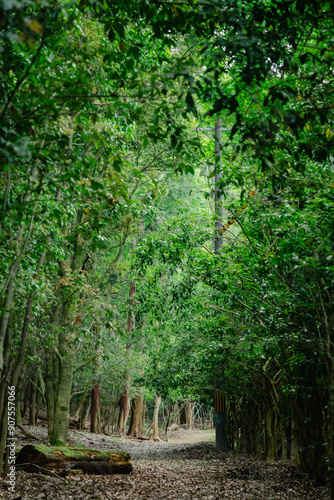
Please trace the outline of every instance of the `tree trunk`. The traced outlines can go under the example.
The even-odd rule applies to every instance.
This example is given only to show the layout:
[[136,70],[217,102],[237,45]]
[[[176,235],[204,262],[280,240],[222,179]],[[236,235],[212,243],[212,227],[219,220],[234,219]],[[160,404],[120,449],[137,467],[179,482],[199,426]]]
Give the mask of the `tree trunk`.
[[[97,378],[100,367],[100,361],[99,346],[97,334],[97,326],[98,325],[94,324],[93,329],[96,336],[95,354],[94,358],[93,375],[94,380],[91,395],[91,433],[99,433],[101,430],[101,384]],[[98,339],[101,340],[101,338]]]
[[325,347],[328,383],[328,411],[327,434],[327,438],[328,446],[327,444],[328,464],[328,475],[331,498],[331,500],[334,500],[334,309],[333,305],[334,303],[334,287],[332,287],[330,291],[330,306],[331,310],[325,325]]
[[27,445],[20,450],[16,460],[16,465],[21,465],[26,472],[40,472],[42,466],[43,472],[49,471],[51,475],[53,471],[62,476],[66,476],[73,471],[80,472],[82,474],[126,474],[132,472],[132,466],[129,460],[130,457],[128,453],[111,451],[97,450],[82,447],[54,448],[43,445]]
[[186,408],[186,404],[187,403],[183,402],[179,413],[180,425],[186,425],[187,423]]
[[168,412],[166,424],[165,429],[165,435],[167,435],[169,425],[171,416],[173,409],[173,403],[169,403],[168,406]]
[[8,424],[8,402],[7,393],[13,363],[9,363],[9,348],[11,340],[11,323],[9,320],[5,337],[4,344],[3,363],[4,361],[3,369],[3,373],[5,374],[0,382],[0,475],[3,476],[6,474],[7,462],[5,459],[6,445],[7,434]]
[[[70,268],[67,262],[63,261],[59,261],[59,273],[62,281],[59,296],[61,308],[55,312],[54,318],[56,322],[56,327],[59,332],[57,346],[53,347],[52,357],[57,363],[57,367],[55,375],[58,375],[54,387],[54,400],[51,404],[51,414],[53,410],[53,423],[49,417],[48,421],[53,429],[48,431],[50,444],[58,446],[66,445],[69,425],[70,402],[75,351],[76,328],[73,325],[73,314],[70,299],[74,291],[71,285],[67,285],[67,278],[76,274],[80,269],[82,253],[82,234],[76,233],[73,245],[73,254]],[[82,220],[82,213],[80,209],[77,215],[77,226],[79,226]]]
[[325,418],[322,409],[325,404],[321,401],[322,395],[314,394],[314,398],[308,400],[302,396],[297,397],[293,405],[294,435],[297,439],[300,462],[304,470],[309,474],[309,479],[314,480],[315,486],[324,485],[326,480],[326,464],[323,444],[325,441]]
[[193,412],[192,405],[191,401],[188,401],[186,407],[186,423],[189,430],[192,430],[193,426]]
[[159,410],[161,402],[161,395],[160,395],[156,397],[155,402],[152,427],[153,432],[152,439],[155,441],[159,440],[158,429],[158,418]]
[[89,390],[87,387],[82,394],[80,402],[77,405],[77,407],[75,411],[74,412],[74,417],[78,419],[79,419],[82,411],[83,406],[85,402],[87,394]]
[[35,426],[36,424],[36,396],[37,396],[36,392],[36,388],[38,381],[38,372],[36,369],[33,374],[32,380],[30,383],[31,387],[30,394],[30,402],[29,421],[29,425],[31,425]]
[[10,282],[6,291],[6,297],[3,306],[3,314],[1,318],[0,329],[0,374],[4,369],[4,363],[3,354],[4,350],[3,348],[5,341],[7,328],[10,316],[10,311],[13,304],[14,288],[14,277]]
[[328,369],[329,373],[328,382],[329,400],[328,405],[329,409],[328,424],[327,437],[328,435],[328,445],[329,471],[329,483],[331,496],[331,500],[334,500],[334,348],[332,343],[331,349],[332,355],[330,361],[328,361]]
[[88,418],[90,407],[91,395],[90,393],[87,397],[87,393],[85,391],[85,398],[79,414],[79,429],[81,430],[83,429],[85,420]]
[[272,409],[268,409],[267,414],[265,420],[265,449],[264,453],[267,460],[274,460],[275,456],[275,439],[273,431],[273,427],[274,427],[273,423],[274,413]]
[[93,386],[91,396],[91,432],[94,433],[99,433],[100,431],[101,417],[101,386],[100,382],[98,382]]
[[[124,435],[126,432],[126,426],[130,409],[130,397],[129,399],[131,377],[130,373],[126,373],[124,377],[123,386],[123,392],[120,399],[119,404],[119,413],[117,427],[117,434]],[[128,350],[131,344],[130,341],[130,337],[135,328],[134,298],[136,291],[136,286],[135,282],[130,282],[129,299],[129,306],[127,322],[127,330],[129,342],[128,343]],[[132,244],[132,250],[135,246],[134,241]]]
[[50,441],[51,435],[53,429],[54,415],[55,410],[54,406],[55,402],[56,382],[58,378],[58,365],[57,361],[53,355],[50,347],[46,353],[46,397],[47,413],[48,433],[48,441]]
[[[74,353],[73,344],[74,340],[72,335],[68,335],[64,332],[59,343],[60,350],[59,371],[59,377],[57,383],[55,396],[54,413],[52,431],[50,434],[50,444],[57,446],[66,446],[69,425],[70,401],[73,369]],[[65,351],[66,346],[68,346],[68,350]]]
[[215,215],[216,219],[215,224],[215,230],[216,236],[214,240],[214,250],[216,254],[218,254],[222,245],[222,237],[219,233],[219,230],[223,227],[222,220],[223,213],[222,206],[222,197],[219,185],[222,179],[222,120],[220,116],[218,116],[215,126],[215,166],[216,172],[214,178],[214,197]]
[[[3,379],[3,383],[0,384],[0,394],[3,396],[9,385],[15,387],[17,393],[15,398],[18,398],[18,384],[19,379],[23,366],[26,352],[29,328],[31,319],[31,315],[36,289],[32,289],[29,294],[26,307],[21,335],[19,351],[16,361],[11,364],[10,369],[7,369],[7,375]],[[6,466],[3,462],[4,450],[4,440],[7,435],[7,429],[8,419],[3,416],[3,412],[7,413],[7,403],[4,404],[4,400],[0,396],[0,433],[2,437],[0,444],[0,473],[5,472]],[[7,324],[7,331],[4,344],[4,355],[3,360],[7,366],[9,359],[9,346],[11,339],[11,324],[9,320]],[[46,256],[46,250],[39,258],[34,277],[35,281],[39,279],[41,270],[44,264]],[[17,406],[19,403],[18,399],[15,401]],[[47,246],[49,242],[49,237],[47,240]],[[21,236],[17,239],[21,240]]]
[[126,427],[130,406],[130,398],[129,400],[131,378],[129,373],[127,373],[124,378],[123,385],[123,392],[120,398],[119,405],[119,413],[117,425],[117,434],[122,435],[126,434]]
[[[24,230],[27,224],[23,223],[19,227],[16,239],[16,259],[12,264],[7,278],[4,285],[5,297],[2,310],[4,312],[0,318],[0,375],[4,367],[4,358],[3,358],[5,338],[8,324],[10,320],[10,312],[13,306],[14,288],[14,283],[19,270],[20,262],[25,252],[32,231],[35,212],[39,202],[39,196],[34,204],[30,218],[30,221],[25,240],[22,245]],[[30,174],[30,185],[23,198],[23,203],[30,202],[32,190],[38,175],[38,168],[36,164],[32,168]]]
[[15,417],[16,425],[21,426],[22,426],[22,420],[20,408],[20,403],[19,400],[16,406],[16,413]]
[[133,438],[134,437],[138,437],[142,435],[142,424],[143,402],[143,389],[141,388],[138,395],[134,399],[132,404],[131,413],[131,420],[128,435]]

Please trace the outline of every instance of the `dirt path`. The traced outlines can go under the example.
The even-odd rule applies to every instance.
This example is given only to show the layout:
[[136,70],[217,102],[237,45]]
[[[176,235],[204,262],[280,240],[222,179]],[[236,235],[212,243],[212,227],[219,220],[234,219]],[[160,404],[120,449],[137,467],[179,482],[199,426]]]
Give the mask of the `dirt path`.
[[[214,449],[213,433],[196,431],[192,433],[187,432],[177,433],[167,442],[162,441],[157,443],[99,436],[84,432],[71,432],[71,438],[76,440],[77,444],[104,449],[122,449],[130,452],[134,469],[131,475],[98,476],[76,476],[63,480],[56,478],[46,478],[21,472],[17,472],[17,484],[15,494],[9,494],[5,483],[0,481],[0,498],[28,500],[42,499],[53,500],[109,499],[126,500],[159,499],[216,500],[220,499],[241,500],[319,500],[327,497],[325,488],[315,488],[300,471],[287,462],[267,462],[251,457],[230,452],[222,453]],[[45,429],[30,428],[31,432],[38,433],[44,438]]]

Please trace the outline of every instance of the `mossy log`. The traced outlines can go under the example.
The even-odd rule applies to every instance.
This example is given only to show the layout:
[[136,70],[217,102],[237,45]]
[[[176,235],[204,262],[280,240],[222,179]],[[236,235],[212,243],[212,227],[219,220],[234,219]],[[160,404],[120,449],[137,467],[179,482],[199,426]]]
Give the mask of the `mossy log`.
[[113,474],[129,474],[132,470],[132,466],[129,460],[130,456],[127,452],[96,450],[83,447],[53,447],[42,445],[26,445],[19,452],[16,459],[16,466],[23,464],[21,468],[27,472],[42,472],[46,474],[56,473],[62,477],[75,473],[108,475]]

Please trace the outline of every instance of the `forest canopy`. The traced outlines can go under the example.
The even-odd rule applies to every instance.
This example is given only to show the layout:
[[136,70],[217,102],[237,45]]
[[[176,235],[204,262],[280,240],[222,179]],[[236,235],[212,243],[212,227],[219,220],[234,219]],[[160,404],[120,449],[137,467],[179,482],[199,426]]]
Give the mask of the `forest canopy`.
[[[215,390],[223,391],[227,402],[229,447],[269,458],[293,458],[318,485],[329,481],[334,499],[334,251],[334,179],[334,85],[334,3],[327,1],[272,0],[116,1],[86,2],[0,0],[0,162],[1,168],[0,189],[0,461],[2,473],[6,472],[7,401],[8,387],[16,387],[16,422],[29,402],[31,424],[36,422],[39,407],[46,406],[49,442],[53,445],[65,445],[68,437],[69,417],[90,405],[92,433],[111,427],[119,433],[139,434],[144,399],[152,407],[159,397],[167,409],[178,402],[199,403],[211,409]],[[131,423],[126,427],[131,403]]]

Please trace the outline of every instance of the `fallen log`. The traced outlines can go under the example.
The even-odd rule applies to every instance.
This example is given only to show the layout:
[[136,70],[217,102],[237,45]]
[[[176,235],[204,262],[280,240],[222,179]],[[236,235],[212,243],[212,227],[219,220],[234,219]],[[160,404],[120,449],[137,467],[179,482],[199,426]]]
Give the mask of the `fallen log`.
[[42,471],[46,474],[56,473],[62,477],[73,474],[97,474],[101,475],[120,474],[129,474],[132,470],[132,466],[129,460],[130,456],[127,452],[96,450],[83,447],[53,447],[42,445],[26,445],[19,452],[16,459],[16,465],[27,472],[39,473]]

